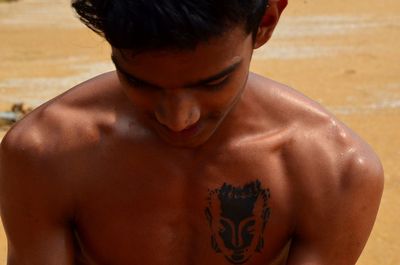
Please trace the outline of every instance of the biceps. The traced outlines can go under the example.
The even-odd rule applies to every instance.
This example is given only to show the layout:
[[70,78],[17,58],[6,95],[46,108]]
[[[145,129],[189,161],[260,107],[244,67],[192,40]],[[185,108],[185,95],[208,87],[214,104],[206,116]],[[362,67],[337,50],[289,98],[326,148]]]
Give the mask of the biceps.
[[376,208],[372,208],[367,210],[358,210],[353,207],[343,212],[338,210],[336,215],[327,216],[322,218],[315,217],[313,220],[308,220],[307,225],[303,226],[294,239],[289,255],[288,262],[289,265],[317,265],[322,264],[354,265],[361,253],[367,241],[375,219],[376,212]]
[[24,225],[13,225],[5,226],[5,229],[8,241],[8,265],[18,265],[22,264],[39,265],[73,265],[73,243],[72,234],[67,227],[50,225],[41,223],[36,224],[28,223]]
[[64,265],[73,264],[73,236],[67,220],[71,214],[72,205],[65,195],[69,190],[62,185],[57,183],[56,179],[45,174],[42,168],[43,163],[36,162],[29,164],[32,159],[22,159],[18,156],[7,154],[4,150],[0,150],[0,186],[0,210],[3,223],[8,241],[8,264],[13,265],[29,264],[30,265]]
[[17,192],[9,193],[8,190],[3,188],[1,203],[1,215],[8,242],[8,265],[15,265],[25,264],[34,265],[64,265],[73,264],[73,235],[67,221],[63,223],[61,216],[54,211],[49,210],[47,206],[49,200],[39,200],[37,196],[24,196],[28,193]]

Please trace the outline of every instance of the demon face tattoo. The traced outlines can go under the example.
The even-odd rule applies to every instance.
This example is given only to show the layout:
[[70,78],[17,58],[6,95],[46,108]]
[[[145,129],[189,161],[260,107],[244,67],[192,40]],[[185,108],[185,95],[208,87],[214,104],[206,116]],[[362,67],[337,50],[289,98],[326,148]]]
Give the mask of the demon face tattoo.
[[225,183],[221,188],[209,191],[208,206],[205,211],[208,222],[211,229],[211,240],[212,248],[218,253],[222,253],[228,261],[234,264],[242,264],[249,260],[255,252],[261,252],[264,243],[263,234],[265,227],[270,215],[270,210],[268,207],[268,201],[270,196],[269,191],[262,188],[261,183],[257,181],[247,184],[242,187],[235,187]]

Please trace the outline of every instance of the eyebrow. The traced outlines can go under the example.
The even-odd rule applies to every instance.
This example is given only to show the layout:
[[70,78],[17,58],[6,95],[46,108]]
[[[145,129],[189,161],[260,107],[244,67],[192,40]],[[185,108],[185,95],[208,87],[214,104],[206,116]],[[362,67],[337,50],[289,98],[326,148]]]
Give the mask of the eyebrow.
[[[240,60],[236,62],[224,69],[218,73],[212,76],[184,85],[185,88],[191,88],[200,86],[205,85],[214,81],[216,81],[230,74],[236,70],[241,65],[243,60],[241,58]],[[153,84],[150,82],[146,81],[131,74],[124,70],[120,65],[114,55],[111,55],[111,59],[115,66],[117,70],[130,79],[131,79],[136,82],[142,84],[146,86],[160,88],[160,86]]]

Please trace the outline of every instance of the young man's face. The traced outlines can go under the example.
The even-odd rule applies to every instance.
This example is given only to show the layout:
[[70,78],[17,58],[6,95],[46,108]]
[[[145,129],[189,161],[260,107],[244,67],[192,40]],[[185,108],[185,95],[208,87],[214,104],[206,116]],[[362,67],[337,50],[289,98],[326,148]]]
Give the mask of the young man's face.
[[239,99],[246,85],[253,48],[252,36],[245,34],[240,26],[230,32],[207,43],[200,44],[194,51],[158,51],[146,52],[133,55],[128,51],[113,49],[112,55],[123,90],[139,115],[140,120],[166,142],[174,146],[189,147],[199,146],[209,139]]

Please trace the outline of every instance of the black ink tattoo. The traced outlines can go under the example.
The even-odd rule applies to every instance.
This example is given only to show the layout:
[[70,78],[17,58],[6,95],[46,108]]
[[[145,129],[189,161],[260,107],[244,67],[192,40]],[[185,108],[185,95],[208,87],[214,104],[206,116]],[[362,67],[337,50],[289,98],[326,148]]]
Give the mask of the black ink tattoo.
[[211,230],[211,244],[213,249],[218,253],[222,253],[228,261],[234,264],[242,264],[249,260],[255,252],[261,252],[264,244],[264,240],[263,236],[265,227],[269,219],[270,213],[270,208],[268,208],[268,201],[270,197],[269,190],[262,189],[261,184],[257,179],[257,181],[247,184],[242,187],[237,187],[224,183],[221,188],[209,191],[208,206],[205,211],[206,216]]

